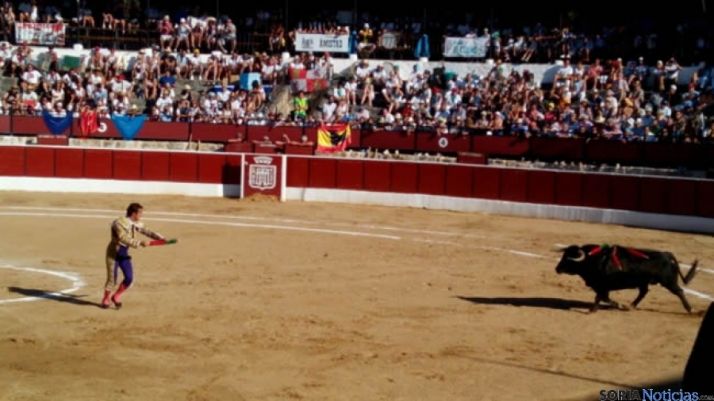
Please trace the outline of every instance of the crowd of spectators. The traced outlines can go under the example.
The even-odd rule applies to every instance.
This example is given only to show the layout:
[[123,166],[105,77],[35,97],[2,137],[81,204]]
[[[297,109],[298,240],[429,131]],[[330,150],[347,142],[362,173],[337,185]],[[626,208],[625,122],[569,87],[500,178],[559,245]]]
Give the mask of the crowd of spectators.
[[[299,54],[285,64],[279,59],[282,52],[291,50],[297,33],[355,34],[362,56],[374,54],[386,33],[398,33],[402,45],[438,27],[434,23],[406,17],[387,20],[371,19],[357,28],[324,18],[298,23],[289,31],[267,13],[258,13],[254,21],[241,20],[241,26],[263,26],[267,31],[265,47],[249,55],[237,52],[239,27],[229,18],[183,16],[176,19],[169,15],[156,17],[157,43],[127,60],[114,49],[93,48],[78,67],[63,69],[55,49],[50,48],[44,65],[38,67],[31,48],[0,42],[0,66],[4,76],[18,78],[18,84],[2,95],[0,107],[6,114],[37,115],[46,110],[55,114],[76,113],[87,107],[96,108],[101,116],[143,113],[157,121],[270,124],[310,124],[344,122],[400,130],[428,129],[441,135],[480,132],[495,135],[520,135],[573,136],[638,141],[712,142],[712,67],[704,67],[684,85],[678,84],[681,67],[674,56],[660,60],[651,57],[659,51],[660,38],[655,34],[635,34],[626,54],[643,55],[635,60],[599,57],[610,53],[615,43],[623,43],[623,32],[607,28],[595,34],[573,33],[568,28],[548,29],[539,24],[519,29],[481,30],[465,22],[438,25],[440,35],[487,38],[487,57],[495,60],[490,73],[457,75],[441,70],[426,70],[417,65],[407,74],[385,65],[362,59],[348,75],[332,81],[325,97],[319,100],[301,91],[290,101],[292,112],[281,114],[267,106],[271,89],[289,82],[288,73],[299,69],[330,71],[330,55]],[[0,31],[8,38],[15,22],[65,22],[56,6],[40,7],[34,0],[15,7],[6,1],[0,10]],[[543,87],[530,72],[505,69],[505,63],[556,61],[561,65],[552,86]],[[136,29],[138,22],[106,11],[101,16],[101,28],[124,31]],[[678,26],[702,53],[710,48],[709,38]],[[82,8],[72,22],[81,26],[96,26],[93,12]],[[241,86],[238,78],[246,73],[258,74],[260,79]],[[192,82],[211,83],[210,87],[194,86]]]
[[681,67],[674,58],[648,66],[642,58],[634,62],[625,63],[620,59],[604,62],[597,59],[591,64],[571,63],[566,56],[557,72],[552,86],[545,88],[526,70],[508,72],[503,64],[496,62],[488,74],[481,76],[474,74],[458,76],[440,71],[421,70],[417,64],[405,80],[396,68],[387,68],[382,64],[372,65],[366,60],[360,61],[350,77],[337,83],[324,98],[315,118],[329,122],[348,121],[400,130],[434,130],[440,134],[479,132],[491,135],[506,135],[601,138],[633,141],[688,142],[694,143],[714,141],[714,120],[712,116],[712,94],[711,69],[704,71],[705,78],[694,73],[686,86],[678,85]]
[[449,36],[482,38],[488,42],[486,57],[514,63],[527,62],[552,62],[567,54],[573,61],[592,63],[595,58],[607,59],[631,55],[641,55],[649,59],[665,58],[673,55],[687,63],[711,59],[714,36],[708,25],[686,21],[669,21],[666,26],[639,26],[636,21],[627,25],[602,24],[596,28],[589,26],[579,28],[563,21],[556,27],[538,23],[514,27],[492,20],[475,22],[471,14],[461,15],[435,13],[427,17],[410,15],[389,18],[370,14],[360,14],[354,19],[326,9],[310,19],[298,17],[288,25],[283,17],[284,10],[254,12],[239,16],[213,15],[200,10],[200,5],[191,10],[179,7],[166,16],[155,8],[141,9],[138,2],[107,3],[103,10],[90,10],[79,1],[80,8],[71,11],[54,3],[38,0],[20,0],[16,3],[5,1],[0,8],[0,36],[11,43],[14,39],[14,23],[19,22],[61,22],[73,27],[84,27],[115,31],[122,35],[142,29],[153,32],[154,42],[164,48],[208,51],[219,50],[230,55],[250,35],[250,51],[275,53],[285,51],[293,52],[296,33],[354,34],[359,43],[360,54],[366,57],[388,56],[402,58],[411,58],[417,42],[424,33],[429,35],[432,58],[442,58],[443,37]]
[[[328,69],[331,62],[329,56],[299,55],[283,65],[277,57],[266,53],[249,56],[217,52],[202,55],[182,48],[177,52],[141,50],[129,60],[113,49],[92,49],[78,68],[63,71],[55,49],[49,49],[43,70],[32,63],[32,48],[0,43],[0,63],[4,76],[18,78],[19,84],[2,95],[0,107],[6,114],[39,115],[44,109],[54,113],[77,112],[84,107],[95,107],[102,116],[142,113],[157,121],[270,124],[288,125],[345,122],[398,130],[432,130],[440,134],[482,133],[506,135],[606,138],[622,140],[693,142],[712,141],[712,72],[709,68],[693,74],[686,85],[678,85],[681,67],[674,58],[649,65],[644,59],[626,63],[620,59],[603,62],[596,58],[591,64],[571,63],[568,57],[563,58],[552,85],[545,87],[528,71],[508,70],[504,64],[496,61],[489,73],[458,75],[442,70],[425,70],[418,64],[406,75],[390,65],[360,60],[350,73],[334,80],[322,100],[299,91],[291,101],[292,112],[280,114],[268,107],[268,89],[287,82],[287,71],[299,69]],[[241,88],[238,79],[244,73],[258,74],[259,79]],[[193,82],[211,86],[194,87]]]
[[[62,69],[56,50],[50,49],[44,58],[47,62],[45,70],[41,70],[33,64],[32,48],[25,46],[13,47],[6,43],[0,43],[0,64],[4,76],[17,78],[19,83],[1,95],[2,113],[18,115],[40,115],[45,109],[54,113],[78,112],[85,107],[96,108],[101,117],[108,117],[112,114],[119,115],[145,113],[152,119],[162,121],[230,123],[240,124],[251,118],[265,119],[266,92],[262,83],[272,86],[284,73],[284,69],[278,65],[277,58],[266,54],[250,56],[212,54],[202,55],[182,50],[178,53],[158,52],[142,50],[128,60],[115,50],[95,48],[81,62],[81,66],[67,70]],[[258,73],[262,79],[252,82],[248,88],[241,88],[233,84],[242,73]],[[193,83],[201,84],[194,88]]]

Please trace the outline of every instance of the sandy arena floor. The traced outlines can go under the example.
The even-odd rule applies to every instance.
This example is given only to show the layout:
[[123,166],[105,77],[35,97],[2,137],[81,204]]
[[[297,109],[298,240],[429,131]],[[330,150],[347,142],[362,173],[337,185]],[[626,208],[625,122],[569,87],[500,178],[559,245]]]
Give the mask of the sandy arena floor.
[[[411,209],[246,200],[12,193],[0,192],[0,400],[110,401],[115,400],[363,400],[564,400],[597,399],[600,390],[661,383],[680,378],[708,301],[688,293],[688,298],[698,313],[687,315],[676,297],[660,287],[653,287],[638,311],[603,310],[595,314],[584,313],[595,295],[575,276],[556,276],[554,244],[609,242],[672,250],[683,264],[698,258],[705,269],[714,269],[714,237],[612,226]],[[109,235],[109,224],[134,199],[144,204],[146,225],[180,241],[177,245],[134,250],[136,284],[124,297],[125,307],[118,311],[98,308],[104,277],[103,254]],[[689,288],[714,295],[714,271],[701,271]],[[24,302],[6,301],[80,286],[68,296]],[[630,302],[636,291],[613,292],[613,299]],[[12,269],[10,265],[44,270]]]

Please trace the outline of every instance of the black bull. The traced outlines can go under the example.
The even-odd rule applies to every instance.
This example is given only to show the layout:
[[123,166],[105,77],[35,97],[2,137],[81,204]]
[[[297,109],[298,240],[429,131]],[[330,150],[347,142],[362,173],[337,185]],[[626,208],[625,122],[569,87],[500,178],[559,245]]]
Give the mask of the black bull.
[[601,301],[607,302],[616,307],[626,309],[609,298],[609,291],[624,289],[639,289],[639,294],[630,305],[635,309],[647,293],[649,284],[660,284],[674,294],[678,296],[687,312],[691,312],[691,308],[677,280],[680,276],[685,285],[691,281],[696,271],[697,261],[695,260],[686,276],[682,275],[678,262],[672,253],[649,250],[635,250],[619,246],[605,247],[594,245],[571,245],[563,250],[563,255],[555,270],[559,274],[564,273],[574,275],[579,275],[596,294],[595,300],[591,311],[596,311]]

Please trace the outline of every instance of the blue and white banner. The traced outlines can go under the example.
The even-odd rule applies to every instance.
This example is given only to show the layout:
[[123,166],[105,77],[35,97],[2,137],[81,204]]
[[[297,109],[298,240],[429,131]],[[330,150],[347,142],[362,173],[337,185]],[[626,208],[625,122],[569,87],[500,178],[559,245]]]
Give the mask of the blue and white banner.
[[57,117],[59,116],[54,116],[49,112],[45,110],[42,114],[45,124],[48,128],[52,134],[57,135],[61,134],[65,131],[71,127],[72,123],[73,117],[71,112],[67,112],[65,116]]
[[117,129],[121,134],[124,139],[129,140],[133,140],[143,126],[146,119],[146,115],[140,115],[132,117],[130,116],[126,116],[112,115],[111,119]]
[[486,51],[488,43],[488,38],[483,37],[479,38],[453,37],[446,37],[444,47],[444,57],[465,58],[482,58],[486,57]]
[[346,34],[337,35],[331,34],[320,34],[298,33],[296,35],[295,48],[297,51],[314,52],[348,53],[349,53],[349,49],[350,35]]

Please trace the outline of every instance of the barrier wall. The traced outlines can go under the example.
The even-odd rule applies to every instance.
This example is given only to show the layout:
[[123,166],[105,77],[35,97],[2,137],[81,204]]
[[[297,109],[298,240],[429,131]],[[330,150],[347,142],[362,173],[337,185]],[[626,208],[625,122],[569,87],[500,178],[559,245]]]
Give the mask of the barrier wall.
[[[252,189],[293,199],[369,203],[503,213],[531,216],[628,224],[652,227],[714,232],[714,181],[675,178],[499,168],[487,166],[332,158],[304,156],[256,157],[239,154],[119,150],[34,146],[0,146],[0,189],[48,191],[156,193],[177,193],[208,196],[237,195],[235,188],[229,192],[225,188],[249,182]],[[244,172],[246,180],[241,180],[241,163],[244,158],[248,163]],[[261,164],[256,168],[250,168],[249,164]]]
[[513,202],[626,210],[660,214],[687,215],[714,218],[714,181],[658,177],[632,176],[537,170],[528,170],[466,165],[419,163],[391,161],[311,158],[292,156],[288,158],[287,177],[287,186],[299,188],[334,189],[429,195],[442,195],[451,197],[474,198]]
[[63,178],[95,178],[139,181],[144,180],[176,182],[230,184],[240,184],[240,155],[216,153],[116,150],[96,149],[39,147],[9,147],[1,146],[0,151],[0,176],[52,177]]
[[[351,148],[367,148],[396,150],[410,152],[448,153],[453,154],[464,152],[481,153],[488,157],[520,158],[525,157],[542,160],[602,163],[633,165],[709,168],[714,167],[714,144],[675,144],[630,142],[624,143],[618,141],[559,138],[525,138],[476,135],[450,135],[438,136],[434,133],[419,131],[411,133],[400,131],[370,130],[354,128],[351,137]],[[267,139],[272,142],[290,140],[298,143],[304,134],[310,142],[316,143],[317,131],[314,127],[213,124],[201,123],[167,123],[147,121],[137,136],[138,140],[194,141],[227,143],[236,140],[251,143]],[[12,133],[18,135],[49,135],[50,133],[41,118],[24,116],[0,116],[0,133]],[[91,138],[110,139],[122,139],[110,120],[102,120],[104,132],[94,134]],[[79,137],[79,122],[76,118],[72,127],[64,133]]]

